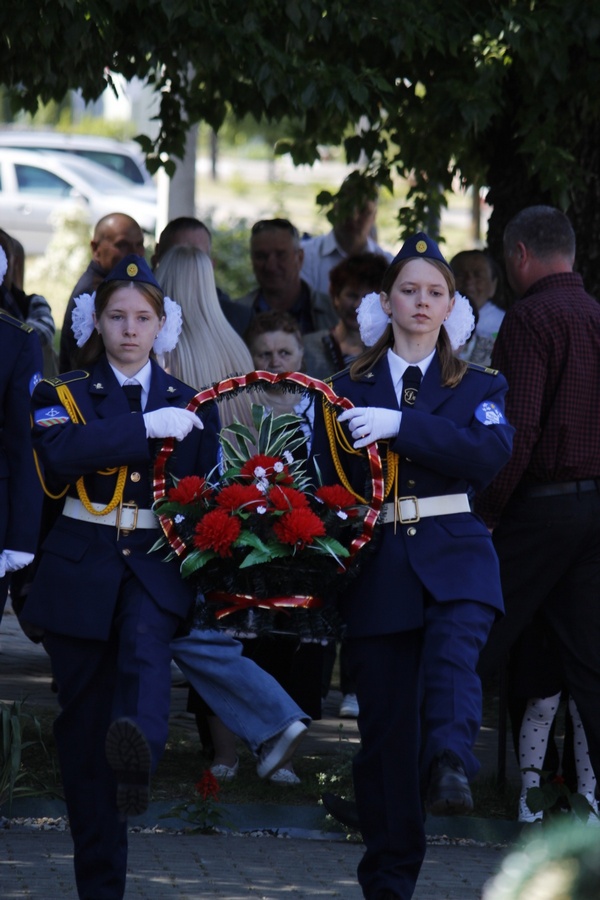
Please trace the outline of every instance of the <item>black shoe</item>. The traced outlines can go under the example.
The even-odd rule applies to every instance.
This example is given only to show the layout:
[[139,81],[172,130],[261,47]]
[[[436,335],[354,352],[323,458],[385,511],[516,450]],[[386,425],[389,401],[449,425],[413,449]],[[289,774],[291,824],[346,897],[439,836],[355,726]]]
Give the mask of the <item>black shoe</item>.
[[431,765],[429,781],[425,802],[425,808],[428,813],[439,816],[457,815],[464,814],[473,810],[473,801],[468,781],[462,764],[458,756],[453,751],[445,750],[437,754],[434,758]]
[[354,802],[346,800],[332,793],[327,792],[323,794],[321,798],[326,812],[343,825],[355,831],[360,831],[360,827],[356,805]]
[[126,718],[119,718],[111,724],[107,733],[105,748],[107,760],[117,779],[117,807],[123,817],[140,815],[148,809],[151,759],[151,751],[146,737],[135,722]]

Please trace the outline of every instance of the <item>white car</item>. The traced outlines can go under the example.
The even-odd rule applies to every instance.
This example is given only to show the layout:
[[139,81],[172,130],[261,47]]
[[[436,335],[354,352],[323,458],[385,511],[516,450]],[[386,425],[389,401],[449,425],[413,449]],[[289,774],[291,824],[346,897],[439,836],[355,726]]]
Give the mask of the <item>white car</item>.
[[112,212],[121,212],[132,216],[149,235],[155,233],[157,212],[156,203],[148,199],[146,186],[134,187],[130,182],[94,163],[66,154],[11,150],[0,147],[0,227],[22,243],[28,256],[44,252],[54,230],[54,213],[74,204],[82,209],[91,227],[102,217]]
[[146,167],[144,157],[139,146],[131,141],[121,141],[111,138],[94,135],[70,134],[54,131],[43,131],[34,129],[20,130],[0,125],[0,147],[15,149],[69,153],[99,164],[137,185],[147,185],[148,189],[156,190],[153,180]]

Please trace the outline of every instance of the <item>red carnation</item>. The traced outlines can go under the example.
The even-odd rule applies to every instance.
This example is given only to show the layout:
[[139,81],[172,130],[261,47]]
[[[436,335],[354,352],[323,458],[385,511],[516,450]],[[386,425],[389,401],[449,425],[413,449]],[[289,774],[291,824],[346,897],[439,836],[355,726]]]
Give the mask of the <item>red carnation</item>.
[[168,494],[169,500],[185,504],[189,504],[202,498],[210,494],[212,489],[205,479],[196,475],[183,477],[176,486],[169,489]]
[[269,491],[269,502],[272,508],[281,511],[287,511],[291,509],[296,509],[307,508],[309,504],[305,494],[295,489],[279,485],[274,485]]
[[350,510],[347,508],[356,506],[356,498],[347,489],[340,485],[331,485],[319,487],[315,493],[315,497],[323,502],[326,507],[333,510],[345,510],[349,516],[357,515],[357,510]]
[[258,506],[262,505],[266,506],[266,501],[265,496],[255,484],[247,485],[232,484],[222,489],[218,494],[216,498],[216,502],[217,506],[230,511],[234,511],[243,508],[248,511],[256,510]]
[[200,522],[195,526],[193,542],[195,547],[201,550],[213,550],[223,557],[230,557],[232,553],[232,546],[242,530],[240,520],[231,516],[224,509],[216,509],[206,514]]
[[206,769],[203,773],[201,779],[196,783],[195,788],[197,792],[201,795],[204,801],[211,799],[217,801],[219,800],[219,785],[218,781],[210,769]]
[[280,542],[302,547],[306,544],[312,543],[314,538],[326,535],[324,524],[311,509],[293,509],[280,518],[273,526],[273,531]]

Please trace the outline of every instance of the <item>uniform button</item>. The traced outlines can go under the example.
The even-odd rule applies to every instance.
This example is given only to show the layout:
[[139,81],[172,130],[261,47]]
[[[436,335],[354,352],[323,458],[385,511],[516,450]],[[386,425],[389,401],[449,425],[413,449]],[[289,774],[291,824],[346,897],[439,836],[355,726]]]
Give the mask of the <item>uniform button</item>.
[[409,479],[407,482],[407,486],[411,488],[415,487],[416,483],[413,479]]
[[139,472],[135,471],[131,473],[130,478],[132,482],[139,482],[141,478],[141,474]]
[[124,548],[122,551],[123,555],[125,556],[129,556],[131,552],[132,551],[128,548]]
[[412,536],[416,535],[417,531],[418,530],[414,527],[409,527],[407,530],[407,534],[408,536]]

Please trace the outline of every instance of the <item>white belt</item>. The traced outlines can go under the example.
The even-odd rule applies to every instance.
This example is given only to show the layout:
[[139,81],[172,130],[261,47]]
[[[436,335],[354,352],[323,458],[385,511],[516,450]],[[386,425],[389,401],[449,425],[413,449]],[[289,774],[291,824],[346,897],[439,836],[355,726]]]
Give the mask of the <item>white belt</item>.
[[[397,501],[393,501],[383,504],[380,514],[380,523],[385,524],[396,521],[401,524],[417,523],[421,518],[467,512],[471,511],[468,495],[462,492],[462,494],[444,495],[421,498],[414,496],[397,497]],[[394,518],[394,511],[395,503],[397,503],[397,514]]]
[[[78,520],[95,524],[102,524],[114,526],[124,531],[131,531],[137,528],[152,529],[157,528],[159,523],[156,514],[151,510],[138,508],[135,503],[125,503],[117,507],[111,512],[105,515],[95,515],[87,510],[80,500],[69,496],[66,499],[62,515]],[[91,503],[93,509],[99,511],[105,508],[103,504]]]

